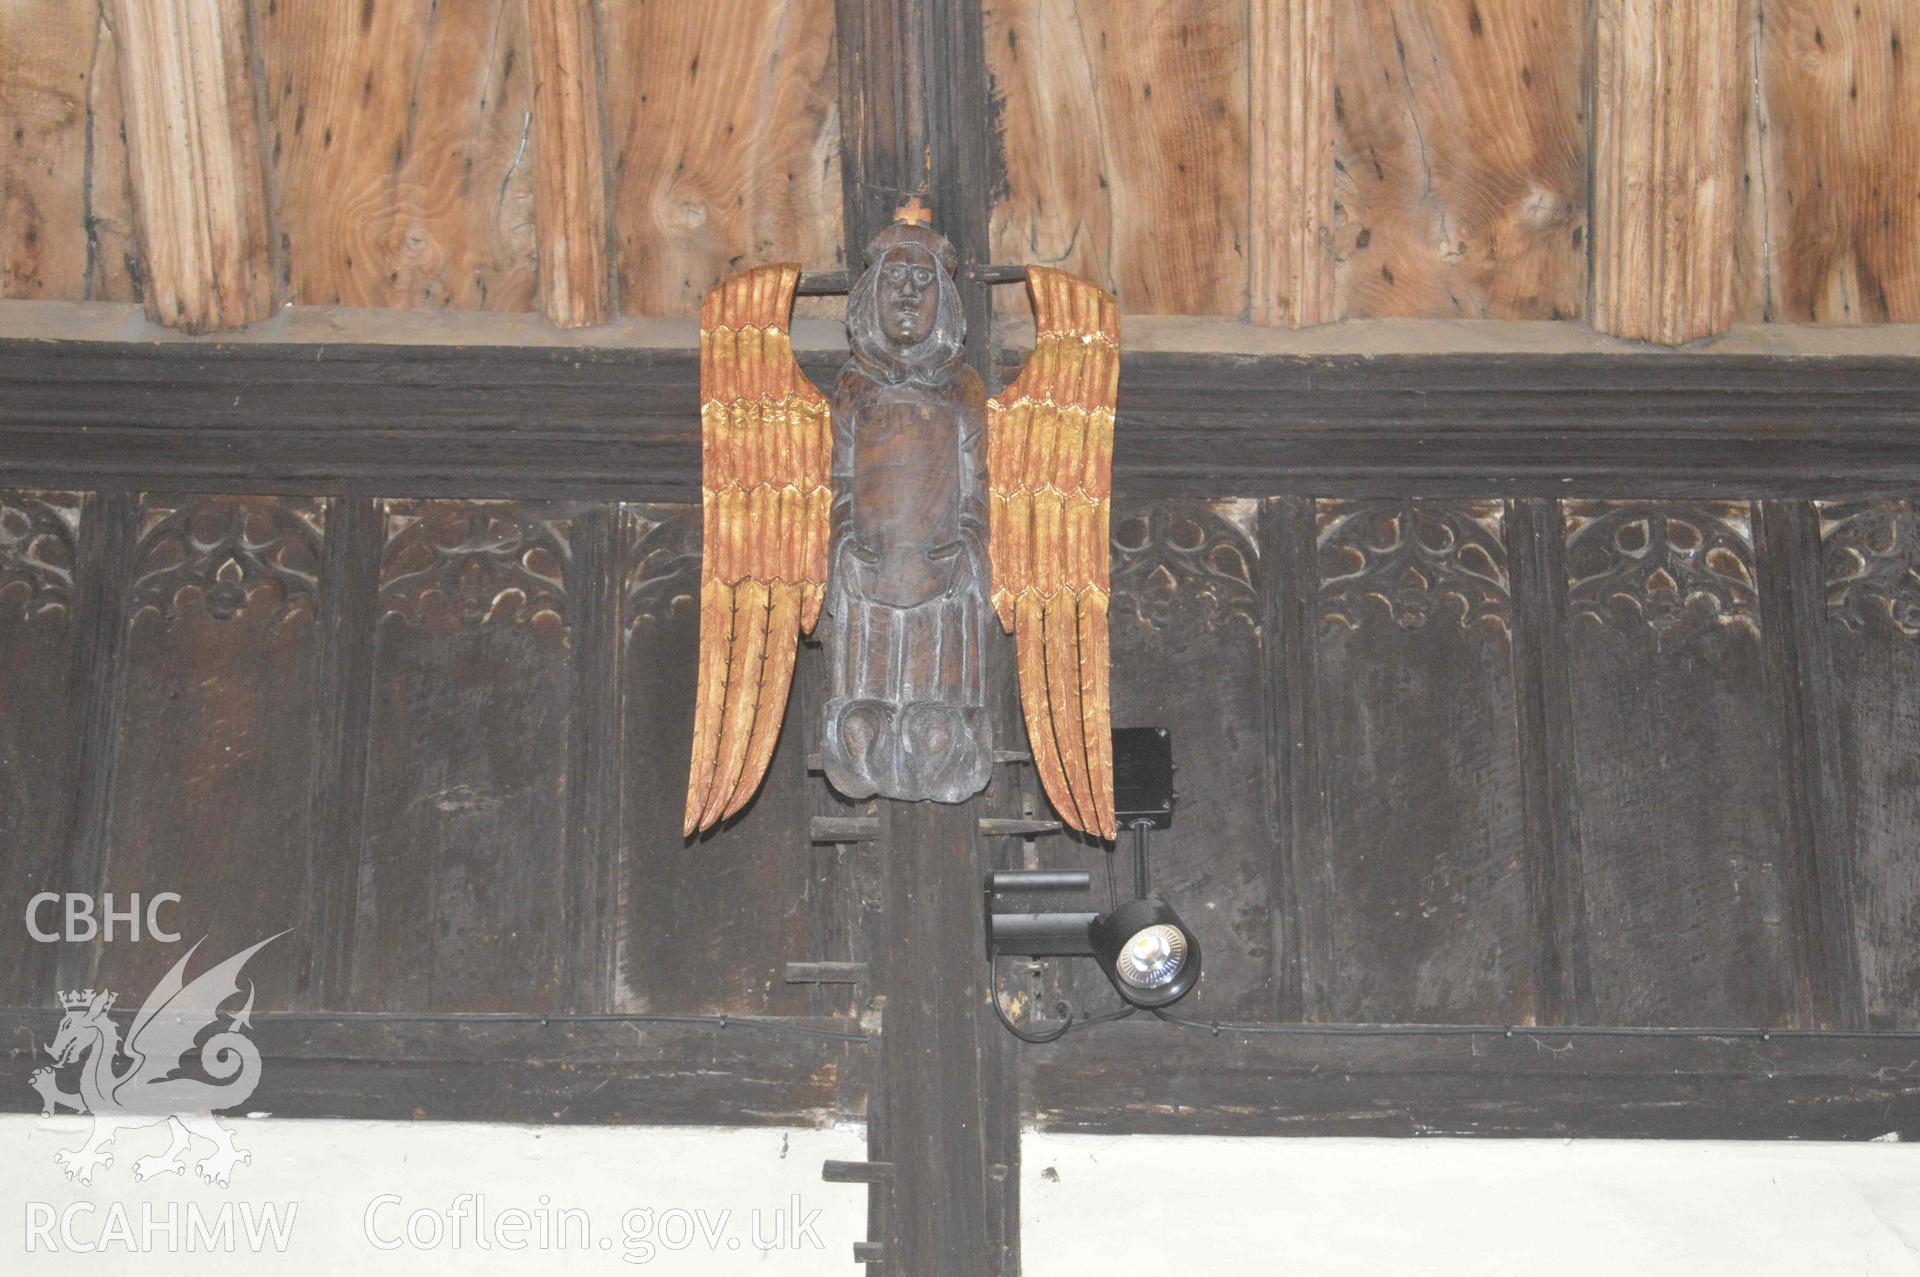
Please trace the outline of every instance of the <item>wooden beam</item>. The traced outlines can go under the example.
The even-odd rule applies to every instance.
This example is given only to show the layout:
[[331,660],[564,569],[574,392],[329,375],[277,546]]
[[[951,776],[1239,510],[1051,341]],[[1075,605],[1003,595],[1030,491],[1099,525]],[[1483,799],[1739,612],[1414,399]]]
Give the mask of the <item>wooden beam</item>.
[[533,81],[532,119],[535,173],[535,217],[540,305],[550,322],[563,328],[605,323],[615,314],[604,115],[597,8],[593,0],[527,0],[526,8]]
[[[977,825],[986,805],[977,797],[961,805],[884,802],[885,837],[876,908],[863,910],[875,1001],[883,1007],[868,1125],[869,1159],[894,1163],[897,1171],[871,1201],[868,1261],[912,1277],[972,1277],[1018,1269],[1018,1107],[1005,1039],[985,1007],[978,901],[989,854]],[[981,0],[836,0],[847,265],[857,276],[869,238],[890,223],[894,209],[916,195],[933,208],[933,225],[955,245],[961,265],[958,283],[967,324],[969,364],[986,377],[995,365],[990,290],[974,269],[989,265],[990,116]]]
[[866,242],[890,223],[894,209],[916,195],[933,209],[933,226],[954,243],[963,267],[959,285],[970,334],[969,351],[978,371],[986,372],[991,318],[989,285],[967,272],[990,263],[989,212],[995,181],[988,148],[991,131],[981,0],[836,0],[841,92],[842,165],[848,266],[855,277],[863,267]]
[[267,195],[254,48],[245,0],[114,0],[125,114],[148,314],[158,323],[197,332],[239,327],[269,316],[274,294]]
[[[853,1116],[843,1106],[864,1096],[868,1049],[854,1040],[860,1028],[841,1018],[819,1017],[766,1020],[657,1016],[586,1016],[255,1013],[252,1037],[262,1055],[261,1081],[248,1106],[281,1117],[513,1122],[547,1124],[724,1125],[825,1125]],[[59,1010],[0,1009],[0,1060],[23,1077],[59,1027]],[[24,1085],[0,1099],[0,1112],[38,1112],[38,1097]]]
[[1594,327],[1606,333],[1674,345],[1723,332],[1734,318],[1736,241],[1740,205],[1743,101],[1752,79],[1739,65],[1741,0],[1595,0],[1591,314]]
[[[1920,484],[1920,355],[1844,357],[1727,356],[1646,351],[1628,354],[1261,357],[1139,354],[1126,362],[1115,478],[1120,497],[1310,495],[1609,496],[1857,497],[1911,494]],[[600,498],[693,503],[699,490],[697,356],[690,350],[20,341],[0,341],[0,467],[13,485],[95,490],[123,484],[154,491]],[[840,359],[828,354],[801,357],[816,383],[831,376]]]
[[1252,141],[1250,314],[1254,323],[1298,327],[1327,322],[1335,317],[1332,242],[1333,202],[1333,6],[1329,0],[1251,0],[1249,15],[1252,52],[1249,131]]
[[1642,1032],[1511,1028],[1332,1027],[1259,1035],[1180,1028],[1136,1019],[1098,1028],[1022,1056],[1033,1121],[1043,1130],[1113,1134],[1303,1135],[1771,1139],[1870,1139],[1894,1133],[1903,1141],[1920,1136],[1920,1080],[1910,1070],[1920,1038],[1912,1034],[1762,1033],[1758,1030]]

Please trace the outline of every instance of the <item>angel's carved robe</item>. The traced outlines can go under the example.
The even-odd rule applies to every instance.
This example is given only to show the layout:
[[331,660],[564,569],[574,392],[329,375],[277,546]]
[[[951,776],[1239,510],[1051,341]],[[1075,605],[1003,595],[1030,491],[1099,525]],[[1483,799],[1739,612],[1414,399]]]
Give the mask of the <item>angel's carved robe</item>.
[[842,794],[960,802],[986,785],[994,756],[984,688],[989,616],[1012,635],[1031,766],[1065,824],[1109,840],[1115,837],[1108,687],[1108,518],[1119,329],[1114,299],[1097,286],[1046,266],[1028,269],[1036,331],[1034,352],[1015,381],[989,400],[965,358],[965,317],[955,282],[956,251],[909,208],[867,246],[868,268],[848,293],[847,329],[851,357],[829,400],[801,373],[787,338],[799,268],[764,266],[734,276],[708,294],[701,316],[703,507],[700,644],[684,832],[691,837],[741,812],[761,784],[781,733],[798,638],[824,616],[831,686],[820,745],[827,778]]
[[876,380],[856,362],[841,375],[833,396],[835,527],[824,636],[832,674],[821,748],[827,777],[847,797],[882,796],[957,802],[985,787],[992,765],[991,725],[985,707],[985,644],[990,616],[985,548],[988,512],[984,389],[974,371],[961,365],[940,385]]

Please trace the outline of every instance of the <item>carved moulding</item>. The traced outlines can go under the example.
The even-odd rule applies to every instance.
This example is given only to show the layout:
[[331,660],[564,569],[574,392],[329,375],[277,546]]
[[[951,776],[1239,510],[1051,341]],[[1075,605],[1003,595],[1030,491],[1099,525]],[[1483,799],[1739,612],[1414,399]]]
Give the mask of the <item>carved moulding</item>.
[[196,606],[216,621],[228,621],[267,599],[272,603],[271,623],[277,624],[301,615],[311,618],[315,613],[326,509],[322,500],[261,497],[212,497],[175,508],[149,507],[136,553],[130,602],[134,618],[149,609],[172,621]]
[[1735,624],[1756,630],[1757,593],[1749,506],[1742,502],[1641,502],[1575,501],[1564,503],[1570,612],[1605,624],[1622,615],[1635,615],[1656,632],[1665,633],[1687,622]]
[[387,503],[387,541],[380,569],[380,617],[397,616],[410,623],[476,627],[493,624],[567,625],[570,521],[541,519],[509,501],[395,501]]
[[74,604],[76,548],[82,499],[76,493],[0,493],[0,607],[10,611],[15,600],[23,617],[70,615]]
[[1821,534],[1823,575],[1829,616],[1851,630],[1865,629],[1870,613],[1878,613],[1908,638],[1920,637],[1920,512],[1909,502],[1818,503]]
[[698,617],[702,544],[700,507],[629,506],[622,509],[622,529],[628,567],[624,580],[624,624],[630,629],[640,625],[666,625],[679,616]]
[[1436,614],[1451,613],[1462,628],[1490,620],[1505,628],[1510,626],[1511,588],[1503,536],[1504,503],[1498,501],[1456,502],[1322,500],[1317,505],[1320,602],[1326,620],[1358,631],[1369,616],[1383,616],[1404,631],[1424,627]]
[[1257,550],[1242,521],[1252,515],[1252,503],[1211,505],[1193,501],[1171,501],[1116,511],[1111,535],[1113,603],[1149,629],[1160,630],[1195,621],[1208,632],[1238,621],[1257,629],[1261,610],[1257,571]]

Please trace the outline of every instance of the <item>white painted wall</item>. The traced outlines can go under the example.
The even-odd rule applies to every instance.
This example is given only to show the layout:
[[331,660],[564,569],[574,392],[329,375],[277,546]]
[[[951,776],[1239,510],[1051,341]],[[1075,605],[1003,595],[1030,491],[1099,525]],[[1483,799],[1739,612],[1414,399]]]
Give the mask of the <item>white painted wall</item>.
[[[234,1120],[235,1143],[253,1155],[226,1190],[173,1176],[136,1184],[130,1169],[134,1158],[163,1152],[168,1140],[158,1127],[126,1132],[117,1141],[115,1163],[85,1189],[67,1181],[53,1160],[56,1150],[81,1144],[91,1119],[0,1116],[0,1273],[206,1277],[209,1273],[322,1275],[551,1274],[637,1273],[705,1276],[857,1274],[850,1246],[865,1237],[866,1189],[820,1181],[822,1161],[864,1157],[864,1130],[517,1127],[468,1124]],[[484,1209],[491,1233],[505,1211],[583,1210],[594,1231],[585,1250],[572,1232],[566,1249],[540,1246],[529,1229],[526,1250],[478,1250],[472,1222],[463,1223],[459,1248],[446,1231],[437,1245],[376,1246],[403,1238],[413,1211],[447,1214],[466,1193],[485,1197],[467,1205],[469,1218]],[[163,1223],[172,1210],[185,1228],[191,1208],[211,1223],[230,1205],[239,1231],[246,1210],[294,1208],[285,1248],[236,1246],[232,1254],[186,1250],[184,1236],[170,1248],[164,1230],[141,1235],[145,1211]],[[112,1230],[116,1207],[144,1251],[125,1245]],[[28,1227],[51,1216],[54,1252]],[[419,1241],[431,1239],[431,1219],[415,1225]],[[103,1248],[75,1254],[67,1241]],[[512,1229],[491,1235],[513,1241]]]
[[[1920,1149],[1909,1146],[1424,1140],[1307,1140],[1057,1136],[1028,1132],[1023,1149],[1025,1270],[1029,1277],[1057,1277],[1090,1271],[1207,1273],[1210,1277],[1421,1277],[1546,1272],[1562,1277],[1920,1275]],[[865,1235],[865,1188],[821,1183],[820,1162],[863,1156],[862,1131],[533,1128],[471,1124],[236,1121],[236,1142],[254,1156],[226,1190],[172,1177],[138,1185],[129,1171],[134,1158],[163,1151],[167,1139],[156,1127],[122,1134],[115,1164],[86,1189],[65,1181],[52,1155],[84,1140],[89,1119],[0,1116],[0,1183],[0,1272],[202,1277],[208,1274],[546,1274],[855,1275],[850,1246]],[[211,1222],[225,1205],[243,1230],[246,1210],[295,1208],[287,1244],[212,1256],[141,1226],[195,1208]],[[516,1207],[535,1217],[573,1207],[592,1224],[590,1243],[503,1249],[502,1215]],[[468,1210],[459,1247],[429,1234],[459,1204]],[[497,1248],[478,1249],[472,1215],[487,1218]],[[765,1252],[782,1219],[811,1222]],[[419,1240],[387,1251],[420,1210]],[[113,1230],[115,1210],[145,1251],[124,1244]],[[54,1249],[28,1226],[49,1219]]]
[[1416,1140],[1311,1140],[1029,1135],[1023,1146],[1023,1248],[1029,1277],[1094,1272],[1207,1274],[1211,1277],[1439,1277],[1547,1272],[1557,1277],[1845,1277],[1920,1274],[1920,1147],[1896,1145]]

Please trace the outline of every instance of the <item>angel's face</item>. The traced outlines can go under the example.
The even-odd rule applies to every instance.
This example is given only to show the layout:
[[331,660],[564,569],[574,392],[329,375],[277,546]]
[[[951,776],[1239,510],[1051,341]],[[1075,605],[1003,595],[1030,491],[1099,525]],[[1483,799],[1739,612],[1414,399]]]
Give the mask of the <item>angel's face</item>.
[[896,249],[887,254],[880,263],[875,298],[878,323],[884,337],[896,347],[911,347],[926,339],[933,332],[938,304],[938,266],[928,254],[919,251]]

